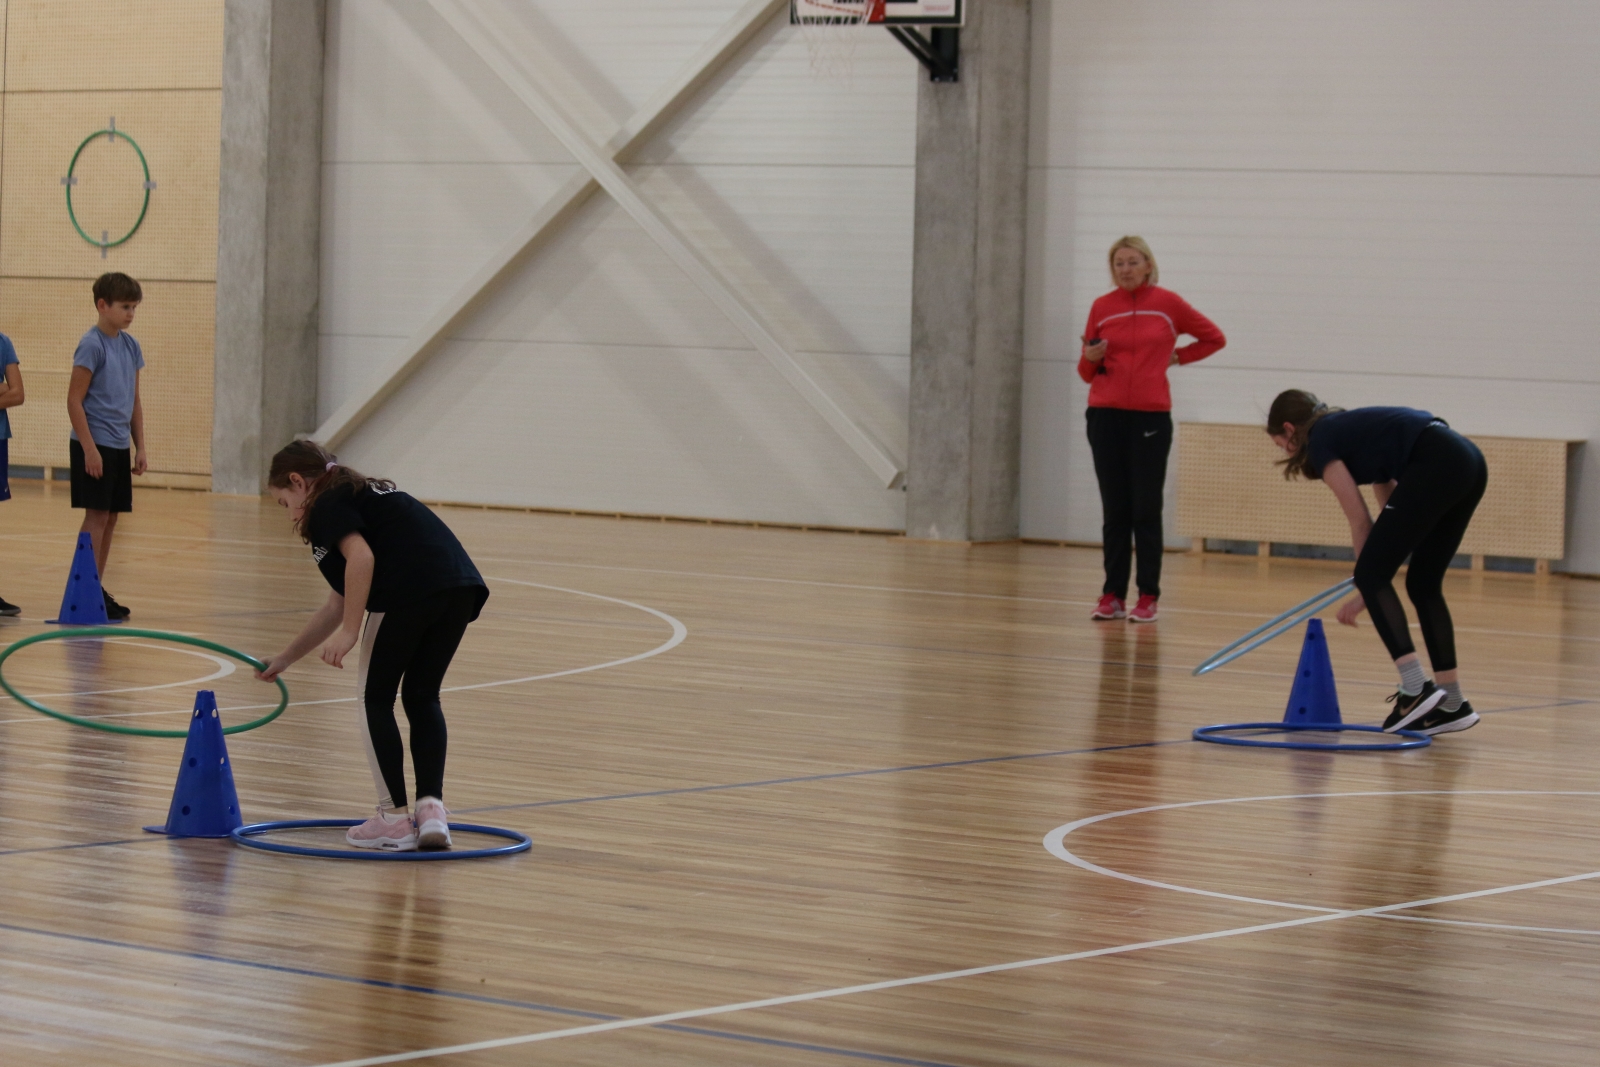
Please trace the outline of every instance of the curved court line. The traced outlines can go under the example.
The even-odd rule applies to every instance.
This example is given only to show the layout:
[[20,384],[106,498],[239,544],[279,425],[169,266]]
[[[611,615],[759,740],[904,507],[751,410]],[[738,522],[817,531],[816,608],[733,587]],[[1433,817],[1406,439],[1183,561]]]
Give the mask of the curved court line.
[[[1233,894],[1164,882],[1108,868],[1078,856],[1064,845],[1064,838],[1079,829],[1102,822],[1127,816],[1182,809],[1227,804],[1306,799],[1443,795],[1452,796],[1600,796],[1600,791],[1494,790],[1396,790],[1335,793],[1317,793],[1225,798],[1155,805],[1087,817],[1055,828],[1043,837],[1043,846],[1055,857],[1090,872],[1148,887],[1231,901],[1327,914],[1338,913],[1339,909]],[[1435,923],[1512,930],[1532,928],[1429,917],[1386,916],[1382,917]],[[1600,931],[1550,930],[1543,932],[1596,933]]]
[[[564,587],[487,575],[488,580],[567,593],[629,607],[651,615],[667,623],[672,631],[671,636],[658,646],[641,653],[596,664],[510,679],[441,688],[442,693],[467,691],[512,685],[564,677],[606,669],[640,661],[662,654],[680,645],[687,638],[687,627],[676,618],[655,608],[622,599]],[[96,718],[128,718],[189,713],[190,708],[159,711],[121,713]],[[355,702],[357,697],[345,697],[291,702],[288,707],[304,707]],[[248,711],[274,707],[276,703],[219,707],[219,712]],[[148,688],[164,688],[192,683],[183,682]],[[0,720],[0,723],[34,721],[35,717],[24,720]]]
[[[1088,605],[1093,599],[1037,597],[952,590],[944,590],[779,578],[767,576],[690,571],[506,557],[481,556],[475,558],[488,562],[503,562],[532,566],[575,568],[806,586],[841,589],[1063,605],[1070,607]],[[286,548],[282,541],[238,538],[208,538],[197,535],[129,533],[124,538],[201,542],[207,544],[234,544],[278,548]],[[1558,634],[1462,627],[1457,625],[1455,632],[1591,643],[1600,643],[1600,636]],[[1265,611],[1233,611],[1195,608],[1163,607],[1162,611],[1172,614],[1188,614],[1259,619]],[[15,539],[54,539],[53,535],[20,535],[0,535],[0,541]],[[897,537],[892,533],[884,533],[885,540]],[[1419,624],[1412,622],[1410,628],[1419,630]],[[240,558],[259,558],[253,555]]]
[[[119,640],[111,639],[108,643],[170,651],[210,660],[218,665],[219,669],[210,675],[182,681],[145,686],[92,691],[74,691],[31,695],[38,699],[61,697],[78,697],[143,692],[199,684],[219,679],[235,673],[236,665],[222,657],[200,651],[148,642]],[[104,640],[89,637],[85,640]],[[168,712],[156,712],[155,714],[168,714]]]
[[1379,916],[1394,912],[1596,879],[1600,879],[1600,870],[1508,886],[1496,887],[1369,908],[1321,913],[1287,920],[1108,947],[856,985],[588,1025],[319,1065],[317,1067],[380,1067],[387,1064],[454,1055],[633,1028],[657,1026],[685,1020],[875,992],[1080,960],[1292,928],[1351,918]]
[[467,691],[563,677],[610,668],[644,660],[669,651],[683,642],[687,636],[687,627],[674,617],[656,609],[630,601],[574,589],[501,577],[487,576],[488,580],[529,587],[557,591],[622,605],[647,613],[667,623],[672,628],[672,636],[666,641],[654,648],[639,654],[588,666],[500,681],[449,687],[442,692]]

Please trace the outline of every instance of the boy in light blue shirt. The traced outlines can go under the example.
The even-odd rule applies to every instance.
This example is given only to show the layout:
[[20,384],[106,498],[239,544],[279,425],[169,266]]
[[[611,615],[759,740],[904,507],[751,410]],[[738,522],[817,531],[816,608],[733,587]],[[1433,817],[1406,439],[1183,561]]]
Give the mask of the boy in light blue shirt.
[[[9,468],[9,440],[12,435],[7,409],[21,405],[25,398],[18,357],[12,341],[5,334],[0,334],[0,501],[10,500],[8,472]],[[0,598],[0,616],[16,616],[20,614],[20,608]]]
[[[104,580],[111,542],[119,515],[132,510],[132,474],[142,474],[148,469],[138,377],[144,365],[141,347],[127,330],[143,297],[139,283],[124,273],[106,273],[96,280],[92,288],[99,322],[82,337],[74,355],[66,405],[72,427],[70,450],[72,507],[86,510],[81,530],[91,535],[98,572]],[[123,620],[131,614],[102,588],[108,617]]]

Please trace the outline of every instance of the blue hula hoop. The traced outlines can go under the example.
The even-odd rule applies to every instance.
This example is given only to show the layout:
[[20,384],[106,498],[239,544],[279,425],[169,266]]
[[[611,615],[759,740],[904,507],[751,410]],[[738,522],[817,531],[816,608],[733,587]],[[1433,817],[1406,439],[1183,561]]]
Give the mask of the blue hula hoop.
[[[1432,738],[1419,732],[1402,729],[1389,734],[1377,726],[1339,723],[1297,724],[1271,722],[1223,724],[1195,728],[1192,735],[1194,740],[1243,747],[1277,748],[1310,751],[1358,751],[1375,752],[1398,751],[1422,748],[1431,745]],[[1407,739],[1378,744],[1322,744],[1292,741],[1271,741],[1252,738],[1232,737],[1220,731],[1267,730],[1278,732],[1313,731],[1332,732],[1343,731],[1377,733],[1390,737]]]
[[350,848],[315,848],[257,839],[259,835],[278,831],[327,827],[348,827],[360,825],[363,820],[351,819],[312,819],[255,823],[235,828],[229,836],[236,844],[266,851],[294,855],[339,859],[394,861],[428,861],[472,859],[515,854],[530,850],[532,842],[529,836],[513,830],[483,825],[451,822],[448,827],[455,832],[474,833],[509,839],[513,843],[490,848],[437,850],[400,852]]

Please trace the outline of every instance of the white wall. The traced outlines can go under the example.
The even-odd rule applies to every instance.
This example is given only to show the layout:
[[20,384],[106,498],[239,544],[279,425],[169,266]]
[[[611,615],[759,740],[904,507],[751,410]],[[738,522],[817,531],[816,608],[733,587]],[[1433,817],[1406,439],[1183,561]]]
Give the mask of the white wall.
[[[886,488],[624,212],[600,193],[341,449],[344,458],[430,499],[885,528],[903,527],[903,494]],[[860,46],[850,87],[813,77],[804,43],[780,15],[627,167],[644,192],[724,273],[857,422],[898,457],[905,456],[916,64],[886,35],[874,34]],[[572,158],[424,0],[335,0],[330,4],[326,111],[321,416],[331,414],[577,167]],[[685,0],[671,5],[625,0],[469,0],[501,7],[568,68],[564,101],[596,142],[603,141],[733,16],[743,0]]]
[[[1341,0],[1296,5],[1267,0],[1129,1],[1035,0],[1030,262],[1025,415],[1023,524],[1025,536],[1097,540],[1100,515],[1081,418],[1088,390],[1075,375],[1078,336],[1093,298],[1108,288],[1104,251],[1122,233],[1144,234],[1160,258],[1163,280],[1226,330],[1230,346],[1207,362],[1173,372],[1176,419],[1255,423],[1278,390],[1299,385],[1343,406],[1394,402],[1428,408],[1467,433],[1600,439],[1600,367],[1591,350],[1600,327],[1600,111],[1600,5],[1574,0],[1509,5],[1491,0],[1412,2]],[[1573,570],[1600,573],[1600,463],[1581,462],[1568,563]]]
[[[1403,403],[1429,408],[1468,433],[1600,439],[1600,369],[1588,350],[1600,326],[1600,64],[1600,6],[1581,0],[1332,1],[1299,5],[1263,0],[1036,0],[1022,516],[1025,536],[1096,541],[1101,520],[1081,419],[1087,391],[1074,373],[1078,336],[1092,299],[1107,288],[1104,251],[1118,234],[1143,233],[1157,249],[1165,282],[1222,325],[1231,344],[1211,360],[1173,372],[1178,419],[1254,423],[1281,387],[1306,386],[1338,404]],[[433,499],[856,526],[902,527],[902,494],[887,491],[622,212],[600,195],[343,448],[346,456]],[[646,192],[727,273],[861,424],[901,458],[905,447],[915,95],[922,71],[885,33],[864,37],[849,88],[812,76],[802,39],[777,19],[629,167]],[[576,168],[574,162],[422,0],[332,0],[328,59],[321,413],[328,414]],[[571,68],[568,102],[599,141],[732,16],[739,0],[470,0],[502,4]],[[1577,466],[1569,567],[1600,573],[1600,463],[1585,453]]]

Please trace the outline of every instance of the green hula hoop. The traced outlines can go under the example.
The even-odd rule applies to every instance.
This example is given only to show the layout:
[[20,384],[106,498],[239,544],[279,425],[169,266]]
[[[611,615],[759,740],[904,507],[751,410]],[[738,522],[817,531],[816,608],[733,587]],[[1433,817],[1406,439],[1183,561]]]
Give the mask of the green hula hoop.
[[[265,669],[266,664],[256,658],[214,642],[185,635],[151,630],[127,629],[120,627],[96,627],[44,632],[19,640],[0,651],[0,667],[14,653],[27,646],[49,640],[72,638],[112,636],[125,637],[141,637],[190,645],[221,653],[259,670]],[[26,706],[47,716],[72,724],[111,733],[149,737],[176,738],[188,737],[188,729],[161,730],[127,726],[73,716],[50,708],[18,692],[0,672],[0,688]],[[289,693],[281,677],[274,679],[280,693],[279,703],[271,712],[256,720],[224,728],[223,734],[235,734],[263,726],[282,714],[288,706]]]
[[[152,183],[147,160],[138,143],[126,134],[113,129],[102,129],[91,134],[82,141],[73,155],[64,184],[66,188],[66,204],[70,219],[75,229],[86,242],[103,250],[118,246],[130,240],[140,228],[148,212]],[[113,140],[120,135],[136,150],[144,175],[144,198],[138,218],[128,232],[118,240],[96,240],[84,231],[75,214],[72,196],[75,166],[84,149],[97,138],[104,135]]]

